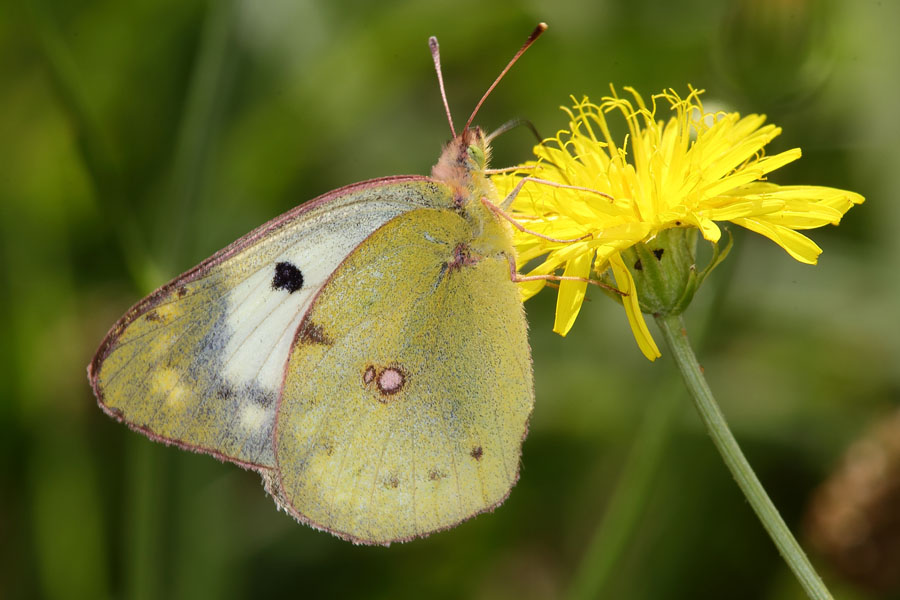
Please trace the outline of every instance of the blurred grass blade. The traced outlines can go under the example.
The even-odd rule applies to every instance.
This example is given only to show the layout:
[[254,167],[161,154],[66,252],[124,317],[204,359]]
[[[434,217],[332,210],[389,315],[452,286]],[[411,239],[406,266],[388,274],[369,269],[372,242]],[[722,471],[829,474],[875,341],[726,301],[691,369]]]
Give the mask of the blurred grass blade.
[[625,552],[650,499],[653,483],[672,433],[672,427],[679,408],[684,400],[684,393],[674,393],[678,382],[674,377],[667,377],[658,388],[653,400],[647,407],[646,412],[609,502],[582,558],[571,585],[568,596],[572,600],[587,600],[600,597],[607,597],[603,593],[609,584],[609,578]]
[[155,264],[150,258],[133,213],[125,207],[121,173],[109,140],[93,111],[80,82],[79,70],[72,58],[72,54],[51,14],[41,1],[28,3],[28,12],[38,45],[53,87],[72,126],[77,142],[77,146],[86,171],[94,187],[96,201],[109,229],[113,232],[122,251],[132,279],[142,291],[153,289],[160,279]]
[[163,553],[164,508],[168,485],[166,474],[168,461],[164,455],[167,450],[159,448],[144,438],[131,434],[127,441],[126,457],[128,468],[127,488],[129,495],[126,506],[125,519],[121,529],[126,555],[123,560],[125,575],[124,588],[127,597],[137,600],[149,600],[166,597],[166,590],[162,587],[164,566],[162,561]]
[[209,2],[197,56],[193,67],[190,85],[185,102],[172,161],[167,196],[158,203],[160,210],[157,216],[154,240],[156,248],[167,254],[163,264],[169,267],[178,267],[185,252],[192,252],[199,249],[187,246],[188,232],[193,230],[200,221],[200,204],[208,191],[209,175],[229,95],[236,73],[237,53],[232,42],[238,4],[233,0]]
[[77,598],[109,598],[109,549],[106,545],[104,518],[99,501],[99,493],[93,462],[81,427],[63,424],[38,436],[40,443],[30,460],[31,507],[42,592],[46,598],[56,599]]

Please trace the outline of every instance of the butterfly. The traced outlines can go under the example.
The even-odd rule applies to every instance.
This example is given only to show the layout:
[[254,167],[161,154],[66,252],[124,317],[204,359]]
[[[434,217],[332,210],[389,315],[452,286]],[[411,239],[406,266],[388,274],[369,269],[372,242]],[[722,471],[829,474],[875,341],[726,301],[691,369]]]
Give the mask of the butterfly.
[[516,282],[510,224],[499,216],[497,194],[486,175],[490,152],[489,137],[471,124],[480,105],[514,62],[547,26],[541,23],[484,95],[461,133],[455,133],[444,89],[436,38],[429,40],[452,136],[430,176],[392,176],[349,185],[307,202],[259,227],[138,302],[110,330],[88,367],[88,378],[102,410],[153,440],[214,456],[260,473],[266,489],[278,505],[299,521],[357,543],[386,545],[446,529],[502,503],[518,478],[521,449],[534,401],[531,358],[524,312]]

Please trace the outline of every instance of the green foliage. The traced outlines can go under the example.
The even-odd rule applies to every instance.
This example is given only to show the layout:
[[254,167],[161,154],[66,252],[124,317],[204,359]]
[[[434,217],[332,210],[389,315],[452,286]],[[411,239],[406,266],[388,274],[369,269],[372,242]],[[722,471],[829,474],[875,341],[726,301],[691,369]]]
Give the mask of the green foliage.
[[[642,90],[706,88],[706,105],[763,113],[785,129],[773,151],[802,146],[804,159],[777,173],[777,182],[829,185],[861,192],[868,202],[850,212],[840,227],[812,233],[825,251],[817,268],[798,264],[768,241],[737,233],[732,255],[709,278],[685,316],[706,329],[698,356],[739,440],[789,525],[799,530],[810,494],[866,425],[894,408],[900,387],[898,237],[890,227],[900,222],[900,155],[895,100],[900,94],[899,6],[877,0],[814,2],[568,0],[544,6],[533,2],[280,2],[172,0],[45,2],[8,6],[0,23],[0,278],[0,598],[237,597],[291,593],[304,596],[542,598],[564,596],[609,499],[645,410],[659,394],[679,393],[663,375],[671,365],[650,364],[640,355],[620,310],[597,292],[566,340],[551,333],[553,293],[528,302],[538,401],[524,450],[522,478],[503,507],[453,530],[389,549],[356,547],[300,525],[273,509],[252,472],[149,442],[106,417],[95,405],[83,371],[107,328],[138,298],[279,212],[341,185],[387,174],[427,173],[449,136],[426,43],[429,34],[440,38],[447,88],[457,126],[538,20],[551,27],[498,87],[476,120],[488,131],[513,117],[529,118],[545,136],[566,123],[556,107],[584,93],[598,99],[612,82]],[[801,594],[724,468],[685,399],[642,515],[608,579],[605,598],[721,598],[726,585],[731,598],[796,598]],[[495,167],[529,158],[532,135],[522,127],[493,141]],[[875,598],[843,580],[822,566],[838,597]]]

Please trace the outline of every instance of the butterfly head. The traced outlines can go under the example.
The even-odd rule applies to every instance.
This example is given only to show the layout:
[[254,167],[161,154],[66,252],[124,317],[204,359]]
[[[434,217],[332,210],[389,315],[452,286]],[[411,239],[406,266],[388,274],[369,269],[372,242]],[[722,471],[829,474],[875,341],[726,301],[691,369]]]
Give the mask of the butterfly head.
[[464,130],[446,145],[437,164],[432,168],[432,176],[436,179],[452,185],[470,189],[479,180],[484,179],[486,170],[490,159],[490,147],[482,130],[478,127],[472,127]]

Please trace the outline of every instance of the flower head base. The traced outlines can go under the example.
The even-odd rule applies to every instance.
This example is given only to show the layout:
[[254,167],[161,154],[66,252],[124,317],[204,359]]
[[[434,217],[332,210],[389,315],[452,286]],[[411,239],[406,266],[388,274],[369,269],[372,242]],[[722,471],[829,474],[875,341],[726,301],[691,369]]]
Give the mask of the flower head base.
[[[679,227],[696,227],[713,244],[722,236],[717,221],[729,221],[772,239],[798,261],[814,265],[822,249],[798,231],[838,223],[847,210],[864,199],[853,192],[819,186],[780,186],[764,181],[767,174],[801,157],[797,148],[766,158],[763,148],[782,131],[778,127],[764,124],[765,116],[705,112],[699,98],[701,92],[692,88],[684,100],[672,90],[653,96],[649,107],[634,89],[625,88],[632,98],[621,98],[613,91],[597,105],[585,98],[566,111],[570,126],[534,149],[537,159],[516,172],[492,177],[501,195],[509,194],[525,175],[540,181],[526,183],[512,203],[512,217],[526,228],[553,240],[517,230],[514,238],[520,266],[544,255],[545,259],[527,275],[551,275],[563,269],[563,276],[586,279],[612,271],[637,342],[645,355],[652,360],[660,355],[643,318],[634,279],[621,254],[629,248],[652,241],[661,231]],[[585,296],[587,281],[564,280],[560,282],[554,331],[564,335],[571,329]],[[624,143],[615,142],[605,116],[619,112],[629,131]],[[539,280],[521,283],[525,298],[535,295],[547,282]]]

